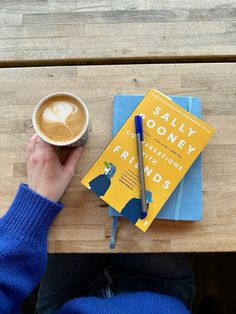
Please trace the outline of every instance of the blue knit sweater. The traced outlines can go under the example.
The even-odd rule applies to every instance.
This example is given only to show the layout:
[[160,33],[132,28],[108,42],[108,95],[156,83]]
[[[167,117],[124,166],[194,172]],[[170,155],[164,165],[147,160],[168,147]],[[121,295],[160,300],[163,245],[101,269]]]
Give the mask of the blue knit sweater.
[[[56,203],[49,200],[32,191],[27,185],[21,184],[14,200],[6,214],[0,220],[0,314],[19,313],[19,308],[23,300],[28,296],[38,283],[45,270],[47,254],[47,238],[48,230],[55,216],[63,207],[62,203]],[[187,314],[189,312],[180,300],[173,297],[149,292],[119,294],[111,298],[82,297],[68,301],[59,309],[57,313],[63,314],[84,313],[95,314],[104,313],[138,313]]]

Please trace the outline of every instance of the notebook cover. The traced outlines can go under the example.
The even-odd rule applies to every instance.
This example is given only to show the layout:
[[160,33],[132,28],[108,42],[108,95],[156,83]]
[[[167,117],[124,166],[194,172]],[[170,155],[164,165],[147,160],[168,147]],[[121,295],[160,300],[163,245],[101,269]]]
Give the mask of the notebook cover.
[[[202,179],[201,158],[201,154],[199,156],[190,168],[184,177],[178,185],[156,217],[156,219],[181,220],[197,221],[202,219]],[[144,96],[130,95],[118,95],[114,97],[113,117],[112,136],[114,137],[130,115],[140,102]],[[171,99],[183,108],[189,111],[198,118],[201,118],[201,104],[200,99],[196,97],[180,96],[169,96]],[[122,214],[118,212],[109,205],[108,214],[111,216],[122,216]]]

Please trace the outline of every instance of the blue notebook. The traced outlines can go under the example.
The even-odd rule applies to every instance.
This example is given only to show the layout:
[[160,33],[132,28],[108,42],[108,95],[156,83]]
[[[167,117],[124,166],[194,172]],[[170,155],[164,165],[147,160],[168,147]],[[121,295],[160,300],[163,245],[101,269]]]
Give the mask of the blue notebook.
[[[202,219],[202,184],[201,161],[201,154],[190,168],[182,180],[178,185],[156,217],[156,219],[180,220],[195,221]],[[114,137],[130,115],[144,97],[142,96],[118,95],[114,97],[113,119],[112,136]],[[187,96],[169,96],[171,99],[183,108],[190,112],[197,117],[201,119],[201,103],[199,98]],[[115,244],[115,240],[117,225],[117,217],[121,217],[121,214],[111,207],[109,207],[108,214],[114,217],[111,240],[110,247],[113,248]]]

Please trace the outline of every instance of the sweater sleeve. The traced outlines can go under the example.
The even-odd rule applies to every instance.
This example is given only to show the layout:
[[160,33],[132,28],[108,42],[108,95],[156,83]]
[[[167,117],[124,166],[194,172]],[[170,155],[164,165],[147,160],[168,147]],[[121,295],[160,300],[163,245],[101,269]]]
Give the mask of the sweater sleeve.
[[26,184],[20,184],[18,191],[14,200],[6,214],[0,220],[0,313],[18,313],[21,303],[31,292],[35,288],[44,272],[46,267],[47,251],[47,236],[49,228],[56,214],[63,208],[63,204],[59,202],[57,203],[49,200],[34,192]]

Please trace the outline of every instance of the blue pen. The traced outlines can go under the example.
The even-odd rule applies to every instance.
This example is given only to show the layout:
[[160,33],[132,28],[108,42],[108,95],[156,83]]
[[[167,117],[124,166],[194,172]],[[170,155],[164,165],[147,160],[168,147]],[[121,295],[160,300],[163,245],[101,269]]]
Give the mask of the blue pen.
[[146,201],[145,182],[144,172],[143,157],[142,144],[143,138],[143,134],[142,117],[136,114],[135,119],[136,141],[137,145],[138,164],[139,176],[140,188],[141,202],[142,210],[141,219],[144,219],[147,215],[147,205]]

